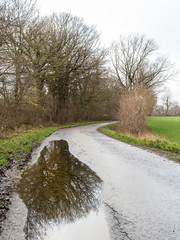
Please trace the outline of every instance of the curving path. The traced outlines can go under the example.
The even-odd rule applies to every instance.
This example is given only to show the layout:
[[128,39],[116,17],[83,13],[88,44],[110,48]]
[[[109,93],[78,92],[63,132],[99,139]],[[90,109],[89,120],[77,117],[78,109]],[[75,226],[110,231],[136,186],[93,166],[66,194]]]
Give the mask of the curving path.
[[[60,130],[54,133],[49,137],[44,140],[39,148],[33,152],[32,159],[34,163],[39,156],[40,151],[47,145],[49,141],[63,139],[69,142],[69,150],[74,156],[94,170],[104,183],[101,199],[104,204],[107,222],[112,240],[130,239],[135,240],[176,240],[180,239],[180,164],[171,161],[152,153],[121,142],[108,137],[96,131],[96,129],[106,124],[94,124],[94,125],[78,127]],[[12,210],[9,211],[10,219],[12,214]],[[13,202],[12,206],[19,208]]]

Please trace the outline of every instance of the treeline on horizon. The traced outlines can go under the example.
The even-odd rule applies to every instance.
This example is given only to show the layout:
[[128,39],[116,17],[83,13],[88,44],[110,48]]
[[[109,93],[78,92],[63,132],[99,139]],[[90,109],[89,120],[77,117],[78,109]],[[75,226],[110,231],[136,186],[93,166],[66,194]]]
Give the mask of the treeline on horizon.
[[106,66],[106,59],[107,51],[100,46],[99,35],[94,27],[86,25],[83,20],[66,13],[54,14],[48,17],[43,17],[39,15],[36,5],[33,1],[21,0],[7,0],[0,3],[0,105],[0,131],[2,132],[23,125],[35,125],[51,123],[58,123],[79,121],[108,120],[114,119],[118,100],[119,88],[114,80],[110,75]]

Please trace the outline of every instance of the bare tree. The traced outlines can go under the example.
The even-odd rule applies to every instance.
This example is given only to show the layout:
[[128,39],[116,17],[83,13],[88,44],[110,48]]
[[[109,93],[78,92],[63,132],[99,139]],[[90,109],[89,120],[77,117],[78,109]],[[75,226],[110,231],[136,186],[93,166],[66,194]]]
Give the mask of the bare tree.
[[170,116],[170,112],[171,106],[172,108],[174,104],[173,103],[172,97],[171,93],[169,89],[166,89],[164,95],[162,96],[162,100],[164,107],[164,115],[168,116],[169,114]]
[[157,87],[161,86],[164,82],[173,76],[172,70],[172,66],[169,62],[167,58],[161,57],[157,52],[158,48],[156,44],[153,40],[146,39],[144,35],[137,35],[139,34],[133,36],[121,37],[119,42],[114,42],[111,47],[111,55],[113,70],[115,76],[122,90],[122,95],[120,98],[119,121],[120,119],[119,129],[123,129],[123,131],[128,131],[132,133],[136,133],[144,131],[146,129],[145,124],[146,115],[151,113],[156,102],[156,94],[155,94]]
[[[7,118],[6,125],[12,128],[16,125],[27,124],[41,124],[48,121],[53,121],[57,122],[68,121],[92,120],[103,119],[103,116],[113,116],[108,112],[113,112],[112,108],[114,100],[118,95],[114,88],[108,85],[107,71],[105,65],[106,50],[100,48],[99,35],[94,26],[87,26],[81,18],[74,17],[70,14],[63,13],[41,18],[38,14],[34,0],[4,0],[1,6],[0,21],[1,21],[0,46],[0,124]],[[113,97],[114,92],[116,97]]]
[[137,85],[142,85],[148,88],[154,89],[161,84],[167,80],[172,76],[172,73],[168,73],[172,66],[169,62],[168,59],[157,55],[158,48],[156,44],[153,40],[146,39],[144,35],[135,35],[133,36],[121,37],[119,42],[114,42],[111,47],[111,57],[114,73],[121,87],[125,90],[134,88]]
[[172,96],[168,95],[166,96],[165,96],[164,100],[165,110],[165,114],[166,116],[169,115],[169,111],[171,106],[172,106],[172,102],[171,97]]
[[53,99],[53,104],[55,119],[66,121],[69,114],[72,114],[74,110],[76,117],[80,107],[83,110],[86,104],[97,94],[92,90],[96,88],[103,72],[104,59],[105,55],[105,51],[99,47],[99,35],[94,27],[86,25],[83,20],[76,17],[73,17],[69,14],[61,14],[59,15],[53,15],[50,20],[51,24],[53,23],[51,36],[53,36],[52,40],[53,52],[54,53],[49,63],[49,68],[45,81],[48,87],[50,93]]
[[29,26],[34,19],[36,15],[35,5],[34,1],[21,0],[9,0],[5,2],[2,28],[3,28],[3,35],[4,41],[1,49],[0,49],[4,60],[1,66],[3,70],[3,75],[5,75],[11,85],[11,90],[13,89],[14,93],[13,93],[15,101],[17,103],[22,99],[23,91],[24,91],[27,73],[27,69],[25,68],[26,64],[26,59],[24,53],[24,36],[28,30]]

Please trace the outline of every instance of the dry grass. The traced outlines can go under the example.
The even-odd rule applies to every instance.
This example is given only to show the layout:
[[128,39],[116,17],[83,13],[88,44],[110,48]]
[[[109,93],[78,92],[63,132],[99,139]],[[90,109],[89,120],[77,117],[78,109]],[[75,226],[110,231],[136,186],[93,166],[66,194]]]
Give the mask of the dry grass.
[[149,131],[139,134],[137,135],[139,136],[135,136],[140,140],[144,140],[151,141],[161,140],[162,141],[166,139],[162,137],[161,137],[154,133]]
[[158,140],[162,141],[166,140],[166,138],[158,135],[159,134],[156,134],[148,130],[147,130],[143,132],[141,132],[137,134],[135,134],[123,131],[120,130],[119,127],[114,128],[112,129],[114,130],[121,134],[124,134],[130,137],[133,137],[139,140],[154,141]]

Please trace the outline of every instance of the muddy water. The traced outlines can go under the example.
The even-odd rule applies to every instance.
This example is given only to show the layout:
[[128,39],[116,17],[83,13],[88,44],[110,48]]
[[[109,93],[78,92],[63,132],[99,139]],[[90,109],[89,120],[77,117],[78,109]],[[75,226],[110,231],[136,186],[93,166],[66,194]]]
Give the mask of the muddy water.
[[44,147],[38,160],[34,165],[23,173],[22,179],[18,187],[17,191],[20,197],[28,209],[27,220],[24,228],[26,239],[30,240],[37,239],[54,239],[73,240],[88,239],[109,240],[109,235],[104,213],[98,199],[102,186],[102,181],[89,167],[81,162],[70,153],[68,147],[68,143],[63,140],[49,142],[48,146]]

